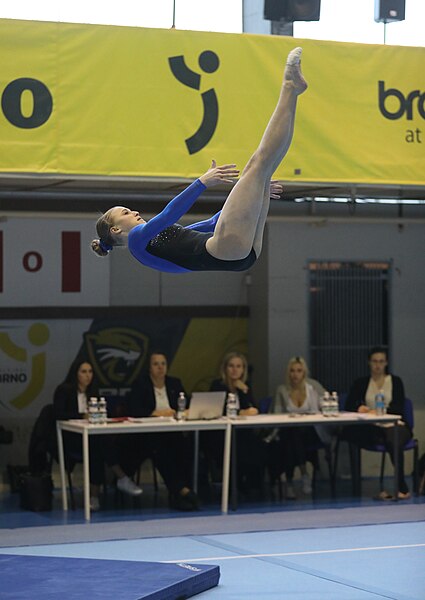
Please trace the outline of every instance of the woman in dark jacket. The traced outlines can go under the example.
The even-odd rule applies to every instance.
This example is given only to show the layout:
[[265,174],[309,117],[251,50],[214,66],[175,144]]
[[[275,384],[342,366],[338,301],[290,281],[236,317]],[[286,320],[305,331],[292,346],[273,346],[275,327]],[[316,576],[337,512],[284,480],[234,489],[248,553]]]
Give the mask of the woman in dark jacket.
[[[54,394],[54,411],[56,420],[84,419],[88,412],[87,405],[89,397],[98,395],[97,391],[93,384],[93,369],[91,364],[84,360],[79,360],[72,365],[64,382],[57,387]],[[104,436],[90,436],[89,441],[90,447],[89,451],[90,465],[90,501],[92,510],[99,510],[99,488],[104,479],[104,467],[105,463],[110,467],[117,479],[117,486],[120,490],[133,496],[140,495],[143,491],[131,481],[119,464],[113,436],[106,435]],[[64,447],[66,457],[78,463],[82,459],[82,436],[71,432],[64,432]]]
[[[371,350],[368,355],[370,375],[359,379],[354,382],[348,395],[345,407],[347,411],[366,413],[375,413],[375,397],[377,393],[382,391],[384,395],[386,412],[399,415],[403,418],[405,398],[404,387],[401,379],[395,375],[387,374],[386,370],[388,363],[386,349],[376,347]],[[394,425],[390,424],[380,425],[367,424],[360,426],[347,427],[344,431],[344,438],[360,447],[365,447],[380,444],[385,445],[394,463],[394,452],[398,452],[398,478],[399,486],[398,499],[409,499],[410,495],[404,475],[404,456],[403,447],[412,436],[412,432],[407,424],[403,420],[398,422],[398,447],[394,449],[393,440]],[[390,499],[391,495],[385,491],[381,491],[379,499]]]
[[258,409],[255,407],[252,392],[247,382],[248,374],[248,364],[245,356],[238,352],[229,352],[223,359],[220,369],[220,378],[213,381],[210,387],[211,391],[226,391],[227,394],[232,393],[236,395],[238,402],[238,414],[242,416],[253,415],[258,415]]
[[[238,407],[238,414],[242,416],[257,415],[259,410],[255,407],[252,391],[247,383],[248,373],[248,364],[245,356],[238,352],[230,352],[224,356],[220,369],[220,378],[213,381],[210,387],[210,391],[225,391],[236,395]],[[262,486],[264,465],[263,448],[260,439],[252,429],[237,430],[237,471],[238,485],[241,491],[259,490]],[[223,461],[223,431],[210,431],[202,433],[202,439],[203,449],[210,464],[213,478],[217,467],[221,466]]]
[[180,379],[167,375],[168,365],[166,356],[160,352],[152,352],[149,358],[149,372],[140,378],[133,387],[129,402],[130,414],[134,417],[164,416],[175,417],[177,410],[177,400],[180,393],[182,392],[186,395],[184,388]]
[[[127,448],[127,459],[132,470],[137,468],[147,457],[154,457],[156,466],[167,487],[170,494],[170,503],[172,507],[181,510],[195,510],[199,508],[199,501],[197,495],[190,489],[191,471],[191,458],[187,440],[183,433],[178,432],[162,433],[134,434],[131,449]],[[129,401],[129,412],[132,417],[175,417],[177,410],[177,400],[180,392],[186,393],[180,379],[167,375],[168,364],[165,354],[159,351],[154,351],[149,358],[149,372],[136,382],[132,389]]]

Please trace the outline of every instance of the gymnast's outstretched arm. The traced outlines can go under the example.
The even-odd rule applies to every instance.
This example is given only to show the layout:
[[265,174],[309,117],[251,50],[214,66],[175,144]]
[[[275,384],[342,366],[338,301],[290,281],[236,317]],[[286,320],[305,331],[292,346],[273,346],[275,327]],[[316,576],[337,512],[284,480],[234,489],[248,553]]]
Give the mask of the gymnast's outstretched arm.
[[202,192],[206,189],[206,185],[203,184],[200,179],[197,179],[187,188],[170,201],[164,209],[157,215],[151,219],[145,224],[139,225],[134,229],[143,231],[143,236],[150,240],[167,227],[176,223],[192,206]]
[[[234,164],[229,164],[217,167],[216,163],[213,159],[212,165],[206,173],[196,180],[187,188],[170,201],[164,209],[157,215],[144,224],[139,225],[135,228],[137,237],[143,231],[143,238],[150,240],[167,227],[176,223],[192,206],[201,193],[207,188],[223,183],[233,183],[239,172]],[[215,215],[212,219],[215,219],[214,228],[219,215]],[[203,229],[203,231],[214,231],[214,229]]]

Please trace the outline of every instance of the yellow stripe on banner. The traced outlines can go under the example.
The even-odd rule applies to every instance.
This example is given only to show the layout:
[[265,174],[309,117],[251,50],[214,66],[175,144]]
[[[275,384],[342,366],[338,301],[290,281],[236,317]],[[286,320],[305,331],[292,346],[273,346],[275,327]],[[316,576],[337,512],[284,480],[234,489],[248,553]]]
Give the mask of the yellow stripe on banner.
[[180,378],[188,393],[195,391],[209,391],[212,380],[219,378],[219,371],[222,359],[227,352],[234,351],[241,352],[247,356],[248,350],[248,344],[247,319],[240,317],[236,318],[192,318],[170,366],[169,374]]
[[107,26],[19,21],[0,19],[0,51],[2,62],[0,77],[0,172],[193,178],[205,171],[213,157],[220,163],[235,162],[242,168],[259,141],[277,100],[287,53],[296,45],[303,45],[303,68],[310,87],[299,100],[293,146],[275,177],[291,181],[423,185],[425,168],[424,137],[425,107],[425,48],[381,46],[292,39],[288,37],[213,33]]

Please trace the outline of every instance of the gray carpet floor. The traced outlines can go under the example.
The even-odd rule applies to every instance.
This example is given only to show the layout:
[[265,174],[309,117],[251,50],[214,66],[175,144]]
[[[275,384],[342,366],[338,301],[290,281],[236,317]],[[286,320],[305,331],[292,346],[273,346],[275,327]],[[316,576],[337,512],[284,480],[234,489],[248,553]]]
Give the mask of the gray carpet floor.
[[288,530],[394,523],[425,521],[425,504],[406,504],[382,503],[375,506],[305,510],[278,511],[270,513],[231,513],[227,515],[203,516],[199,513],[195,516],[146,520],[140,520],[79,524],[73,524],[27,527],[0,530],[0,548],[69,543],[123,540],[179,536]]

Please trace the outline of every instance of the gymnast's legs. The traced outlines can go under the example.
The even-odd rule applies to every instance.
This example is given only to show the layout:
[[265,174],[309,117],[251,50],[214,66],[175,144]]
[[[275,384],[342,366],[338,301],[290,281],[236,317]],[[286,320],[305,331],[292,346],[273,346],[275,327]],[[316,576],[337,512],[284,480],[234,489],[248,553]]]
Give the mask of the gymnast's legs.
[[262,239],[270,201],[269,188],[272,175],[288,151],[293,135],[297,97],[308,87],[300,71],[301,48],[295,48],[288,56],[279,100],[258,147],[246,166],[240,178],[226,200],[215,228],[214,234],[207,242],[206,248],[211,255],[222,260],[236,260],[244,258],[254,249],[258,258],[261,251]]

